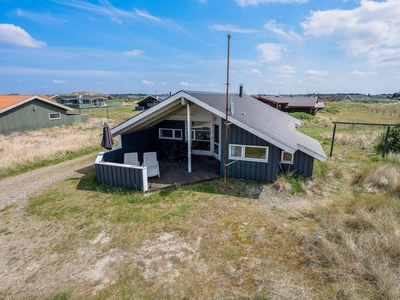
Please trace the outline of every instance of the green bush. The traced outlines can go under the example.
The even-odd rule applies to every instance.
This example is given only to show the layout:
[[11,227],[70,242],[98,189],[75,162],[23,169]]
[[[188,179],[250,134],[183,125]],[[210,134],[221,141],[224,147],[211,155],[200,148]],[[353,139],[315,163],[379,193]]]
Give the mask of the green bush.
[[309,114],[302,112],[296,112],[292,113],[287,113],[291,116],[297,119],[302,120],[306,120],[315,119],[315,117]]
[[[387,147],[387,151],[391,151],[396,153],[400,153],[400,122],[394,126],[390,128],[389,136],[388,141]],[[377,150],[378,152],[382,152],[384,148],[386,137],[386,130],[381,136],[380,140],[377,146]]]

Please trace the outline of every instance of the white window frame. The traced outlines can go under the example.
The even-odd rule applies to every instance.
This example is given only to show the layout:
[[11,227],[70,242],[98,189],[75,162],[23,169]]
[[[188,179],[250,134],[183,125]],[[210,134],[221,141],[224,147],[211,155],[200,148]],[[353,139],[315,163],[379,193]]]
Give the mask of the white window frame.
[[[56,120],[61,119],[61,113],[59,112],[51,112],[53,113],[49,113],[49,120]],[[58,117],[52,117],[52,115],[58,115]]]
[[[281,163],[288,164],[293,164],[294,154],[290,153],[291,152],[283,151],[282,149],[281,154]],[[291,154],[291,158],[290,162],[289,160],[284,160],[284,154],[286,153]]]
[[[159,139],[163,139],[176,140],[182,140],[182,129],[166,128],[159,128]],[[162,136],[161,132],[165,130],[173,131],[172,132],[172,137],[166,137]],[[176,132],[180,132],[180,137],[176,137]]]
[[[228,159],[235,160],[241,160],[259,162],[268,163],[268,161],[269,147],[267,146],[244,145],[236,144],[229,144],[229,152]],[[246,157],[246,152],[245,154],[246,148],[261,148],[265,149],[265,157],[264,159],[250,158]],[[232,153],[232,149],[233,145],[235,147],[240,147],[241,149],[241,156],[233,156]]]

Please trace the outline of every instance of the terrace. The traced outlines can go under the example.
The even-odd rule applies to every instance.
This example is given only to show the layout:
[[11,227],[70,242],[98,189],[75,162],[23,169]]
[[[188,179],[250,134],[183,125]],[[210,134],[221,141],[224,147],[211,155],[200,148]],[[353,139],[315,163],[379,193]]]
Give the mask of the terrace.
[[192,155],[191,164],[192,167],[191,172],[188,172],[188,164],[186,159],[180,159],[176,160],[160,155],[158,160],[160,172],[160,177],[156,176],[152,177],[147,177],[147,168],[145,167],[118,163],[118,149],[112,151],[99,153],[95,163],[98,180],[99,184],[106,184],[114,186],[118,186],[137,190],[148,191],[157,190],[172,186],[183,185],[211,180],[220,177],[220,162],[213,157],[196,155]]

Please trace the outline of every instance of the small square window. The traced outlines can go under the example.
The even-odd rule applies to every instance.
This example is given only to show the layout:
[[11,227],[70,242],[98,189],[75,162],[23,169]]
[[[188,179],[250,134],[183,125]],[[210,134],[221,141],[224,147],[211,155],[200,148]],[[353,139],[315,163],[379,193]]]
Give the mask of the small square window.
[[171,129],[160,129],[160,138],[173,138],[173,130]]
[[236,145],[231,145],[230,152],[230,156],[235,157],[242,157],[242,146]]
[[174,131],[175,133],[175,139],[182,139],[182,131],[180,130],[176,130]]
[[290,153],[285,151],[282,151],[281,160],[282,163],[293,163],[293,154]]

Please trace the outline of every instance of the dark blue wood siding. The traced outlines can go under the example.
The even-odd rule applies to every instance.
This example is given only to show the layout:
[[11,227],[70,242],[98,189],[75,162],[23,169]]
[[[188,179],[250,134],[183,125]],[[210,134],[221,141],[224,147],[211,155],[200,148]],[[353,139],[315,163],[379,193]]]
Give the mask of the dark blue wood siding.
[[[157,124],[157,145],[158,149],[162,149],[164,145],[165,146],[170,146],[174,145],[183,147],[185,144],[185,121],[167,120],[165,120]],[[182,139],[178,140],[160,139],[158,137],[158,132],[159,128],[163,128],[180,129],[182,130]]]
[[98,184],[104,184],[112,186],[121,187],[136,190],[143,190],[144,183],[143,178],[143,170],[141,169],[129,167],[123,166],[125,165],[118,166],[105,163],[97,163],[95,164],[97,180]]
[[[311,178],[313,170],[314,158],[302,152],[298,151],[295,152],[293,164],[281,164],[281,149],[240,128],[232,124],[229,130],[229,144],[249,145],[260,146],[269,146],[268,163],[245,161],[239,160],[227,167],[227,177],[270,182],[274,182],[277,178],[279,172],[292,172],[295,174]],[[223,121],[221,125],[222,131],[222,156],[220,173],[223,177],[223,165],[225,133],[225,125]],[[233,160],[228,160],[229,164]]]
[[148,152],[159,151],[157,144],[158,136],[158,128],[150,128],[150,129],[134,132],[121,135],[122,145],[123,149],[121,155],[116,162],[123,163],[123,159],[124,153],[134,152],[138,152],[140,162],[144,161],[143,160],[143,153]]
[[294,155],[293,164],[287,164],[281,163],[280,170],[282,172],[288,173],[293,172],[293,174],[295,174],[307,177],[312,177],[314,158],[300,151],[296,151]]
[[[238,160],[237,162],[233,163],[227,167],[227,177],[269,182],[273,182],[277,179],[280,157],[280,149],[273,145],[248,132],[243,129],[232,124],[229,130],[229,144],[249,145],[258,146],[265,146],[269,147],[268,154],[268,163]],[[223,176],[224,146],[225,142],[222,142],[221,176]],[[222,131],[222,141],[225,141],[225,125],[223,121],[221,125]],[[232,162],[234,160],[228,160],[228,163]]]
[[113,149],[115,150],[105,152],[103,156],[103,160],[107,162],[119,163],[123,163],[123,158],[124,154],[123,149]]

